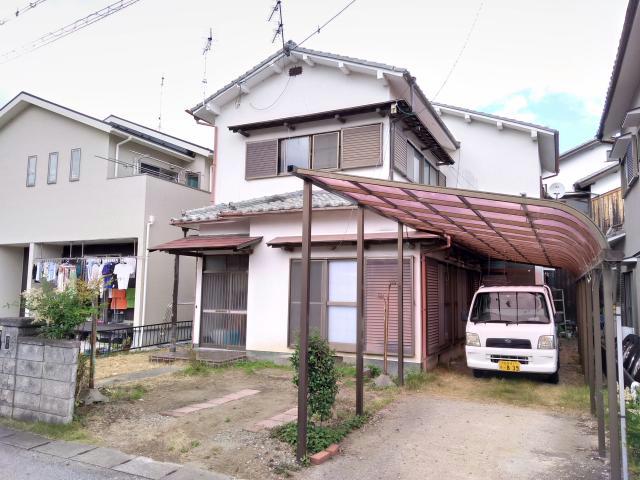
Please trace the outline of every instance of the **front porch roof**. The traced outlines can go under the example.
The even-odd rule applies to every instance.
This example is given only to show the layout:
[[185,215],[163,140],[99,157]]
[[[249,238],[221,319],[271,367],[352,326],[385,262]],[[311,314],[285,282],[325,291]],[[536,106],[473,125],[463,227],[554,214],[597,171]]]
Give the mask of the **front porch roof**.
[[200,256],[205,252],[214,251],[227,251],[236,252],[250,249],[253,246],[261,241],[263,237],[221,235],[213,236],[204,235],[200,236],[189,236],[161,244],[149,249],[150,252],[161,251],[177,255]]
[[603,260],[613,260],[613,255],[603,234],[591,219],[574,209],[556,201],[441,187],[435,187],[302,169],[297,169],[293,174],[329,192],[337,194],[380,215],[419,231],[448,235],[456,242],[489,258],[535,265],[563,268],[581,277]]

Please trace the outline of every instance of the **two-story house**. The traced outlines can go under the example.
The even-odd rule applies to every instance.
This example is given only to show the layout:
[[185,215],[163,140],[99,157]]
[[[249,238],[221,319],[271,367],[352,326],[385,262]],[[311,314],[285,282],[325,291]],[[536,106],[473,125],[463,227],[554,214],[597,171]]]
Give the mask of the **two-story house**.
[[638,273],[637,264],[640,253],[640,191],[637,186],[639,173],[640,151],[640,73],[637,68],[640,63],[640,3],[636,0],[630,0],[627,9],[621,37],[602,116],[597,134],[598,140],[614,140],[608,160],[620,165],[620,172],[622,195],[624,203],[624,238],[620,247],[624,250],[625,259],[622,263],[621,273],[623,320],[626,326],[635,328],[637,333],[640,329],[640,322],[638,318],[638,300],[640,296],[640,277]]
[[[159,242],[175,237],[175,230],[167,225],[165,219],[207,202],[210,197],[210,173],[212,150],[114,116],[101,120],[24,92],[18,95],[0,109],[0,163],[3,173],[0,183],[0,315],[15,316],[21,313],[20,294],[45,281],[53,282],[62,289],[71,277],[86,279],[120,263],[128,265],[118,269],[127,272],[104,296],[103,321],[140,325],[166,321],[165,312],[171,301],[172,256],[157,254],[147,260],[145,253],[150,242]],[[180,313],[181,319],[191,320],[193,307],[193,292],[185,288]],[[184,259],[181,282],[194,288],[195,262]]]
[[[155,250],[197,256],[196,308],[193,340],[195,345],[244,349],[255,356],[288,353],[296,341],[300,307],[301,181],[287,172],[294,167],[346,172],[361,176],[427,184],[540,196],[541,177],[557,170],[557,132],[548,128],[445,105],[432,105],[407,69],[288,45],[189,110],[198,121],[216,126],[215,204],[188,211],[172,220],[174,225],[193,230],[191,237],[155,246]],[[430,366],[464,336],[466,310],[488,260],[449,244],[445,237],[407,230],[404,263],[404,341],[406,362],[416,365]],[[311,330],[327,338],[333,347],[347,357],[354,351],[356,311],[355,210],[351,203],[335,195],[317,190],[313,191],[314,227],[312,234]],[[385,311],[389,322],[388,352],[397,351],[396,223],[368,213],[365,232],[366,254],[365,281],[366,353],[370,360],[384,352]]]

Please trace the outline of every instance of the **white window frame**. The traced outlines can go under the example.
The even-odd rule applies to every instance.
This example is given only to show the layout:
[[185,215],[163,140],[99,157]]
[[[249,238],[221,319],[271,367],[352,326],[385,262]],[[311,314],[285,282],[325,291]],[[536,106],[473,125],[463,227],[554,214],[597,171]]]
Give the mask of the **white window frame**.
[[[59,152],[50,152],[48,158],[47,182],[47,184],[56,184],[58,175],[59,165]],[[55,158],[55,173],[52,177],[52,159]]]
[[[37,155],[28,156],[27,166],[27,170],[26,187],[33,187],[36,185],[37,175]],[[32,168],[30,167],[32,166],[31,162],[33,158],[33,180],[34,181],[30,182],[30,176]]]
[[[80,148],[76,148],[71,150],[70,158],[70,162],[69,179],[70,182],[79,181],[80,177],[81,167],[81,162],[82,154]],[[78,152],[77,165],[77,175],[74,176],[74,152]]]

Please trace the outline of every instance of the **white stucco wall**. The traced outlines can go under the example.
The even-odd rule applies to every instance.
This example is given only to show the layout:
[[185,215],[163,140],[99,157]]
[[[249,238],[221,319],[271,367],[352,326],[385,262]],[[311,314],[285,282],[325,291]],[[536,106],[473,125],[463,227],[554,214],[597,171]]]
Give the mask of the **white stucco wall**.
[[389,135],[388,120],[374,114],[348,118],[346,123],[342,124],[335,120],[297,125],[295,132],[283,128],[255,131],[247,138],[227,130],[229,126],[358,106],[389,100],[389,89],[374,77],[353,72],[349,75],[342,74],[338,69],[319,65],[312,67],[303,64],[303,74],[289,78],[286,68],[283,73],[271,76],[245,94],[221,107],[220,115],[215,119],[218,130],[218,163],[215,189],[216,203],[222,203],[293,191],[300,189],[298,180],[286,175],[269,179],[245,180],[245,142],[333,131],[346,127],[383,122],[384,164],[379,168],[366,168],[347,171],[352,174],[388,178]]
[[[301,258],[300,247],[289,252],[282,249],[269,247],[265,244],[277,236],[297,236],[301,235],[300,215],[295,213],[254,217],[251,221],[250,236],[263,236],[262,242],[255,246],[249,260],[249,270],[246,349],[255,351],[288,352],[287,338],[288,330],[289,286],[290,259]],[[313,235],[356,233],[356,215],[354,210],[347,211],[319,212],[313,214]],[[405,359],[410,362],[419,362],[421,357],[420,324],[420,271],[419,250],[405,246],[405,257],[411,257],[413,262],[414,311],[415,355]],[[356,254],[355,247],[350,244],[336,248],[326,247],[313,247],[312,258],[355,258]],[[373,214],[366,213],[365,218],[365,232],[397,232],[396,224]],[[381,245],[372,245],[365,250],[365,257],[380,258],[388,257],[396,258],[397,252],[395,243]],[[201,227],[201,235],[220,233],[214,224]],[[199,291],[195,296],[199,298]]]
[[460,143],[460,148],[454,155],[455,165],[441,167],[447,177],[447,186],[476,190],[516,195],[523,193],[530,197],[540,198],[540,177],[542,172],[539,159],[538,144],[531,139],[530,133],[516,130],[506,127],[499,131],[496,125],[473,120],[469,124],[461,117],[443,113],[442,119]]
[[[611,149],[611,145],[607,144],[599,143],[588,149],[580,151],[565,158],[560,158],[560,170],[557,176],[545,180],[544,184],[548,186],[557,182],[562,183],[568,193],[574,191],[574,183],[584,177],[610,165],[607,161],[607,151]],[[605,179],[599,181],[600,185],[596,186],[592,186],[592,193],[603,193],[612,189],[620,186],[619,174],[616,173],[609,176]],[[616,183],[617,180],[617,185],[613,186],[607,190],[605,188]]]

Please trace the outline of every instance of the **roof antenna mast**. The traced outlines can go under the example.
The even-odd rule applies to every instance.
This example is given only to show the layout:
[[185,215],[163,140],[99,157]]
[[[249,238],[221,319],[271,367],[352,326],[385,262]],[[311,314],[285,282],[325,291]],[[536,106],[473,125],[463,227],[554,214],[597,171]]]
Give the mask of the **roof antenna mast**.
[[202,81],[203,97],[203,106],[206,102],[207,86],[207,57],[212,47],[213,37],[212,28],[209,29],[209,34],[206,40],[202,51],[203,59],[203,77]]
[[161,132],[162,126],[162,110],[163,100],[164,82],[165,78],[163,73],[162,75],[160,85],[160,103],[159,107],[158,124],[158,130],[160,130]]
[[282,48],[285,55],[288,56],[291,54],[285,44],[284,31],[284,27],[282,9],[282,0],[277,0],[271,10],[268,20],[270,23],[275,18],[277,23],[272,40],[272,45],[279,36],[282,42]]

